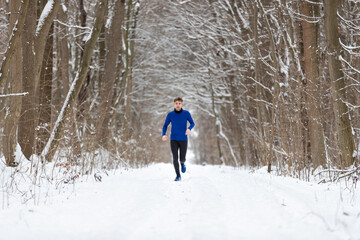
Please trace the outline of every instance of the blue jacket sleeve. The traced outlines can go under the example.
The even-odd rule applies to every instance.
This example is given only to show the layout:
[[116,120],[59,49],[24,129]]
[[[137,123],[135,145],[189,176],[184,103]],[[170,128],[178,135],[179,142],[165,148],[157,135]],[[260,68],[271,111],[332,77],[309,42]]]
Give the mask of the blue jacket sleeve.
[[170,123],[170,119],[169,114],[168,114],[165,121],[164,126],[163,124],[162,136],[166,135],[167,128]]
[[195,124],[191,116],[190,111],[187,118],[188,122],[189,120],[190,125],[188,129],[192,130],[192,129],[195,125]]

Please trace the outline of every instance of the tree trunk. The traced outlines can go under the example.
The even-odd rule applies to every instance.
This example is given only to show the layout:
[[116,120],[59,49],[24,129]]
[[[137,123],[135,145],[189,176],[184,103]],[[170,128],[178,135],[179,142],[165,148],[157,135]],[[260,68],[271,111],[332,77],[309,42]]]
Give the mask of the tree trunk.
[[[57,13],[60,6],[61,0],[49,0],[46,4],[41,14],[38,25],[37,24],[35,35],[35,41],[34,45],[35,51],[35,88],[36,94],[39,90],[39,80],[41,72],[43,61],[45,48],[50,29],[53,23],[53,21]],[[49,9],[51,11],[43,11]]]
[[[91,80],[90,74],[88,71],[85,82],[82,87],[79,93],[78,98],[78,104],[76,115],[76,120],[81,121],[85,119],[84,113],[85,113],[88,106],[87,101],[89,93],[89,88]],[[86,27],[87,15],[87,13],[84,6],[84,0],[80,0],[79,9],[80,7],[80,23],[81,27]],[[84,53],[83,49],[85,49],[85,44],[87,44],[83,41],[81,45],[81,52],[80,56],[82,57]],[[80,142],[74,139],[76,144],[76,150],[80,150]],[[75,121],[74,124],[74,133],[77,131],[75,125]]]
[[[69,54],[68,39],[66,29],[66,27],[60,24],[59,25],[59,32],[57,36],[58,36],[59,40],[58,39],[59,53],[59,62],[60,70],[59,68],[61,83],[62,81],[62,91],[63,95],[66,95],[69,90],[70,85],[69,78]],[[58,16],[59,20],[63,22],[67,22],[67,14],[61,6],[58,12]]]
[[295,94],[296,104],[295,102],[296,111],[295,109],[296,114],[294,130],[294,135],[297,136],[294,144],[290,144],[292,151],[295,155],[291,155],[287,162],[289,172],[296,169],[291,167],[293,163],[302,163],[305,165],[306,154],[307,148],[307,144],[305,141],[307,138],[308,133],[306,109],[304,105],[306,97],[304,93],[305,92],[303,82],[306,81],[303,71],[302,66],[302,58],[298,56],[301,54],[297,45],[302,42],[298,35],[302,34],[294,34],[297,32],[301,33],[300,27],[298,24],[294,25],[294,20],[291,13],[286,5],[286,0],[281,0],[277,8],[279,15],[279,23],[282,27],[283,37],[285,43],[291,55],[292,60],[295,65],[296,73],[296,78],[297,82],[294,86],[296,90],[294,94]]
[[121,136],[123,141],[127,141],[128,139],[128,121],[127,117],[125,113],[128,96],[129,81],[129,77],[131,69],[130,62],[131,64],[130,42],[130,32],[131,24],[130,26],[131,18],[132,20],[131,15],[133,2],[134,1],[130,0],[128,2],[126,16],[126,25],[124,41],[125,49],[125,66],[124,73],[122,77],[121,86],[121,91],[120,100],[119,102],[122,106],[124,110],[124,113],[121,118],[121,130],[122,134]]
[[331,86],[334,110],[337,129],[337,135],[339,143],[342,159],[343,166],[346,167],[351,166],[355,161],[355,156],[353,155],[355,148],[354,141],[354,137],[352,132],[352,128],[349,116],[349,110],[346,104],[347,100],[346,93],[346,87],[344,79],[344,74],[341,69],[340,54],[340,48],[338,26],[337,11],[338,1],[334,0],[330,1],[324,0],[326,37],[328,50],[328,61]]
[[122,48],[122,33],[121,28],[124,17],[124,7],[125,0],[117,0],[115,4],[114,12],[113,17],[108,33],[105,37],[107,52],[106,52],[104,72],[103,80],[102,80],[100,93],[101,101],[99,107],[99,115],[100,117],[98,122],[97,133],[98,141],[102,146],[106,148],[107,138],[108,133],[109,129],[110,111],[112,106],[112,98],[114,95],[114,85],[116,77],[116,70],[118,56]]
[[39,100],[36,96],[39,96],[39,82],[43,61],[45,48],[49,31],[53,23],[54,18],[60,5],[61,0],[49,0],[41,13],[37,26],[36,27],[37,11],[37,0],[30,0],[32,1],[29,7],[29,13],[27,16],[24,34],[26,34],[26,38],[23,38],[23,44],[24,48],[23,57],[25,58],[24,62],[23,77],[23,90],[29,92],[27,96],[23,98],[22,110],[19,125],[19,143],[26,158],[29,158],[33,154],[35,138],[35,127],[37,124],[38,119],[37,112]]
[[23,98],[21,112],[18,129],[18,141],[24,155],[29,160],[33,152],[34,141],[35,133],[35,115],[36,109],[35,86],[34,80],[35,70],[35,58],[33,49],[34,43],[34,37],[36,24],[37,14],[37,0],[31,0],[29,5],[23,32],[22,45],[23,50],[22,54],[23,60],[23,66],[22,70],[23,76],[22,83],[24,91],[29,93]]
[[3,62],[2,63],[0,71],[0,89],[2,89],[7,79],[7,78],[9,71],[12,58],[14,55],[16,49],[20,43],[22,32],[27,15],[27,11],[29,3],[30,0],[24,0],[22,1],[23,3],[19,11],[20,12],[19,17],[17,23],[13,29],[12,28],[12,33],[9,42],[9,46],[6,51]]
[[[219,122],[220,120],[218,116],[215,104],[215,99],[213,87],[211,83],[210,84],[211,97],[212,105],[212,111],[215,117],[216,127],[216,134],[217,146],[219,155],[219,159],[222,165],[225,165],[225,160],[223,156],[221,147],[220,128],[220,124]],[[209,79],[210,81],[212,80],[210,79]]]
[[269,149],[269,156],[267,160],[268,170],[270,174],[272,161],[273,147],[275,135],[275,129],[276,109],[279,101],[278,100],[280,90],[279,83],[279,62],[278,57],[276,53],[276,48],[273,35],[271,29],[269,22],[262,5],[260,1],[258,0],[256,1],[258,2],[260,11],[265,23],[265,26],[268,32],[270,41],[271,56],[273,63],[274,85],[273,98],[271,112],[271,130],[269,144],[270,144]]
[[245,139],[244,134],[242,123],[243,123],[241,119],[242,118],[243,118],[241,110],[241,102],[238,89],[236,85],[236,81],[235,74],[232,70],[229,76],[229,81],[230,81],[229,85],[233,108],[234,110],[234,114],[236,119],[235,126],[236,138],[238,143],[240,159],[240,164],[243,165],[247,165],[248,160],[245,153],[244,140]]
[[54,25],[52,25],[46,43],[41,73],[40,76],[40,81],[39,85],[40,89],[39,94],[40,101],[39,108],[39,120],[37,130],[37,154],[41,154],[42,151],[50,135],[51,117],[52,88],[53,70],[53,35]]
[[129,66],[127,86],[126,93],[127,96],[125,106],[125,117],[127,125],[125,131],[126,137],[129,139],[132,133],[132,129],[131,110],[131,103],[132,95],[131,95],[133,83],[132,79],[133,75],[132,69],[133,67],[134,54],[135,54],[134,50],[136,33],[137,17],[139,9],[135,7],[133,16],[131,29],[129,31],[129,36],[127,40],[129,41],[129,49],[130,53]]
[[70,115],[72,111],[74,104],[83,85],[88,72],[93,51],[95,47],[102,27],[104,22],[104,18],[107,7],[108,1],[106,0],[100,0],[97,5],[96,19],[94,25],[91,35],[85,46],[84,52],[81,63],[79,71],[78,71],[70,89],[61,111],[56,122],[46,146],[42,152],[42,156],[48,161],[52,161],[53,158],[63,134],[65,122]]
[[[326,167],[326,151],[325,146],[324,133],[320,115],[321,101],[320,102],[319,92],[320,80],[318,66],[317,45],[316,24],[304,19],[302,22],[302,32],[304,55],[304,63],[306,79],[306,88],[307,98],[306,96],[308,110],[307,112],[309,116],[309,128],[311,147],[311,153],[315,169],[320,165],[324,168]],[[303,0],[301,3],[301,13],[303,16],[316,17],[314,7],[318,7],[310,3]]]
[[[255,88],[256,100],[262,99],[262,92],[260,86],[260,70],[258,42],[258,34],[257,30],[258,22],[258,7],[256,3],[254,3],[253,16],[253,46],[254,50],[255,72]],[[256,104],[256,109],[258,125],[258,131],[260,139],[261,143],[260,141],[259,152],[260,152],[259,156],[261,164],[266,164],[267,149],[266,144],[263,125],[262,113],[262,109],[260,101],[256,101],[255,106]]]
[[106,30],[105,26],[103,26],[100,34],[99,39],[102,39],[102,41],[99,41],[98,46],[99,44],[99,65],[100,67],[98,71],[97,88],[100,89],[102,88],[102,83],[104,74],[104,70],[106,55],[106,47],[105,40],[106,36],[105,31]]
[[[20,116],[21,109],[22,97],[9,97],[9,105],[4,122],[3,148],[3,152],[7,166],[15,167],[19,164],[15,160],[15,155],[17,143],[17,127]],[[9,75],[10,81],[10,93],[20,93],[22,90],[22,60],[21,56],[22,54],[21,47],[16,47],[13,57]],[[10,14],[9,29],[13,29],[16,22],[20,16],[14,13],[20,9],[20,0],[15,0],[10,2],[10,12],[13,14]]]

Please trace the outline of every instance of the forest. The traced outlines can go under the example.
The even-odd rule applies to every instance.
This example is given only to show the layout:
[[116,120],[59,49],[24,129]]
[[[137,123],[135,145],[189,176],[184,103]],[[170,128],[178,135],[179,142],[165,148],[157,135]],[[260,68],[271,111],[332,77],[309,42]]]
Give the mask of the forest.
[[141,167],[156,162],[169,162],[171,158],[168,144],[161,141],[161,130],[167,113],[173,110],[173,99],[178,96],[184,98],[184,108],[191,112],[196,125],[189,137],[189,147],[194,153],[194,163],[201,164],[256,167],[267,167],[269,172],[273,170],[278,174],[308,180],[315,174],[323,172],[336,173],[336,177],[359,176],[360,124],[360,81],[359,56],[360,2],[352,0],[168,0],[0,0],[0,82],[1,96],[0,101],[1,161],[9,168],[17,168],[21,162],[29,162],[38,168],[51,162],[68,169],[75,169],[72,177],[94,173],[95,169],[115,169],[121,167]]

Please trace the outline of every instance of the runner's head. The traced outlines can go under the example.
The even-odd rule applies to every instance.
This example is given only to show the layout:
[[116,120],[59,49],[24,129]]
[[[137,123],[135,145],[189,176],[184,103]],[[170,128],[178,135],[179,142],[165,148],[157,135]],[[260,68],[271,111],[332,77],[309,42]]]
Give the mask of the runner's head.
[[174,100],[174,108],[177,110],[175,111],[180,111],[183,105],[183,99],[180,97],[176,97]]

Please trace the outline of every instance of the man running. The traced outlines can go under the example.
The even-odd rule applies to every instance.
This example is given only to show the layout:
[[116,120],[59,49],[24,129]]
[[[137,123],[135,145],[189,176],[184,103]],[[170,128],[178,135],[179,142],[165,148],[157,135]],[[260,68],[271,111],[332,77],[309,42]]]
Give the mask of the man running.
[[[185,163],[186,159],[187,143],[188,138],[187,136],[191,131],[195,124],[191,116],[190,112],[182,109],[183,103],[183,99],[179,97],[174,99],[174,111],[168,113],[165,122],[163,126],[162,136],[162,140],[165,141],[168,139],[166,135],[168,125],[171,123],[172,127],[171,128],[170,144],[173,157],[173,162],[175,170],[177,177],[176,175],[175,181],[180,181],[181,177],[179,169],[178,155],[178,151],[180,148],[180,157],[181,169],[182,173],[186,173],[186,168]],[[190,125],[187,129],[187,123],[189,121]]]

